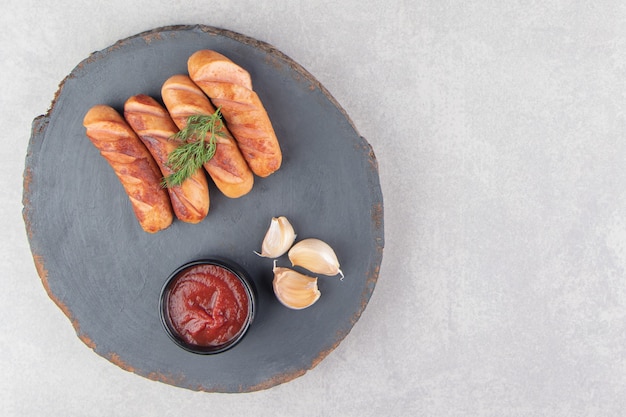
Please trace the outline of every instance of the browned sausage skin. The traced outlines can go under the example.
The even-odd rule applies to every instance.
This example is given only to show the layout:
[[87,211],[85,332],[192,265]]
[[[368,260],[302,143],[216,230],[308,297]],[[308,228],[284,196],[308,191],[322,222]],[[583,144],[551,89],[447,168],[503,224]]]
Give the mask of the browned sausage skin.
[[[124,117],[155,159],[164,177],[171,175],[173,171],[167,164],[169,155],[177,146],[176,142],[170,140],[171,136],[179,132],[166,109],[153,98],[143,94],[130,97],[124,104]],[[207,179],[203,171],[199,168],[194,174],[179,185],[168,187],[170,197],[175,215],[179,220],[189,223],[197,223],[203,220],[208,214],[210,201]]]
[[[253,175],[238,147],[237,143],[225,126],[219,135],[215,136],[217,144],[215,155],[204,166],[220,191],[229,198],[237,198],[246,194],[252,189],[254,181]],[[179,129],[183,129],[186,125],[189,116],[196,115],[212,115],[216,110],[202,90],[186,75],[174,75],[163,84],[161,93],[165,106]]]
[[235,138],[244,157],[253,172],[260,177],[266,177],[280,168],[282,161],[282,153],[271,122],[263,105],[257,94],[253,90],[249,74],[243,69],[223,55],[211,50],[200,50],[191,55],[188,61],[188,69],[190,77],[204,92],[211,100],[214,106],[220,107],[228,128]]
[[86,135],[109,163],[123,186],[130,200],[135,214],[143,230],[149,233],[155,233],[170,226],[173,220],[173,214],[167,191],[161,187],[161,172],[152,156],[134,132],[119,113],[111,107],[106,105],[96,105],[87,112],[83,120],[83,124],[86,129]]

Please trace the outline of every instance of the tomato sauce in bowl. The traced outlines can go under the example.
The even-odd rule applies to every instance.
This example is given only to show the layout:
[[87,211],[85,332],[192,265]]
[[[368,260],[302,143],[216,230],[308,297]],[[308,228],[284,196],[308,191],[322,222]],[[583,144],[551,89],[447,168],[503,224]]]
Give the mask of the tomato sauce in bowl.
[[243,269],[230,261],[211,259],[191,262],[179,268],[170,276],[162,290],[160,304],[161,319],[167,333],[179,346],[194,353],[207,354],[219,353],[231,348],[243,338],[253,319],[255,298],[251,281]]

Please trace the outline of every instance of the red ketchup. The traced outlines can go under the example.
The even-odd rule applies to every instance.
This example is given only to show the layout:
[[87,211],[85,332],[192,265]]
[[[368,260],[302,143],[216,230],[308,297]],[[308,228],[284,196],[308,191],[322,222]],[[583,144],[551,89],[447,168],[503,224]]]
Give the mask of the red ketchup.
[[238,277],[227,269],[216,265],[203,264],[190,267],[181,273],[174,281],[169,293],[167,305],[168,309],[167,313],[175,330],[184,341],[190,344],[206,347],[223,345],[238,336],[246,323],[249,312],[249,301],[246,289]]

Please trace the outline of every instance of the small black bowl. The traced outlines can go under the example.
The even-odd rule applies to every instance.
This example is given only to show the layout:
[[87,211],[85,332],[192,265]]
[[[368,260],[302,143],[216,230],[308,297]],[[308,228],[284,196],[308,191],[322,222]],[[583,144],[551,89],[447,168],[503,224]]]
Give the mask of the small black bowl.
[[[256,297],[254,284],[247,272],[235,262],[226,259],[218,258],[208,258],[190,262],[181,266],[171,273],[161,290],[159,308],[161,321],[166,332],[171,339],[180,347],[190,352],[198,354],[215,354],[223,352],[233,347],[242,340],[253,321],[256,309]],[[169,294],[177,279],[190,270],[202,265],[212,265],[223,269],[233,274],[242,284],[246,295],[248,299],[248,310],[247,315],[242,327],[233,337],[221,344],[217,345],[202,345],[191,343],[183,338],[175,328],[172,322],[169,311]]]

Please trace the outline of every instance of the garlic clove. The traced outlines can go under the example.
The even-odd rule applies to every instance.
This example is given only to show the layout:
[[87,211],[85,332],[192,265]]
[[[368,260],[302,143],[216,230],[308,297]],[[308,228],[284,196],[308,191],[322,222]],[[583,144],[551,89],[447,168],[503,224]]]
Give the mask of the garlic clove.
[[293,266],[300,266],[314,273],[322,274],[332,276],[340,274],[342,280],[344,276],[342,272],[336,255],[334,251],[328,244],[321,240],[313,238],[308,238],[297,243],[288,251],[288,256]]
[[278,217],[273,217],[262,243],[261,253],[255,252],[259,256],[271,258],[276,258],[281,256],[289,250],[296,238],[295,232],[292,226],[286,217],[282,216]]
[[274,261],[274,269],[273,290],[278,300],[287,307],[296,310],[300,310],[308,307],[312,305],[320,298],[321,294],[318,288],[317,282],[317,278],[308,276],[288,268],[280,267],[276,267],[276,261]]

